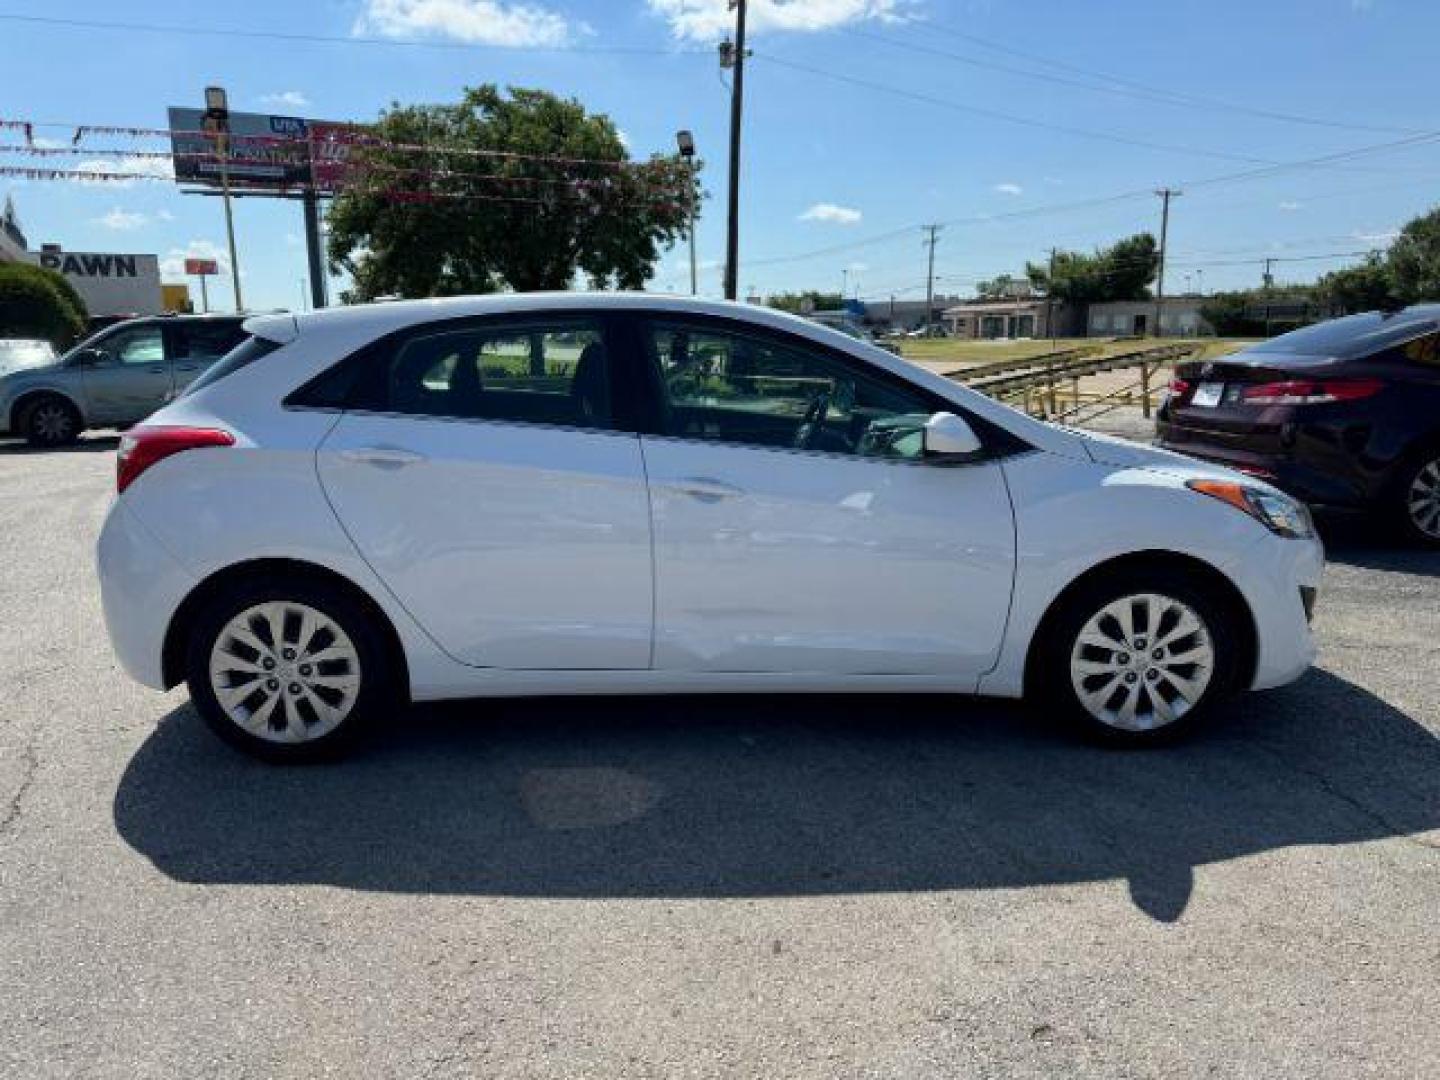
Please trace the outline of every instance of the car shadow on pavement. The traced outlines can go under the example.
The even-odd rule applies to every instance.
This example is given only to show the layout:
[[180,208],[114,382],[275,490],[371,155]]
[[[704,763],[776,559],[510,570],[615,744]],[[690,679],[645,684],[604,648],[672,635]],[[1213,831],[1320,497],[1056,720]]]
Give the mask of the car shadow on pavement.
[[83,436],[76,442],[57,447],[36,447],[21,439],[0,438],[0,455],[46,455],[76,453],[113,451],[118,447],[120,435]]
[[1372,514],[1333,514],[1317,516],[1317,524],[1326,548],[1326,561],[1355,567],[1424,576],[1440,576],[1440,550],[1429,550],[1394,538]]
[[1243,698],[1200,737],[1171,749],[1127,753],[1082,746],[1020,707],[937,697],[765,697],[550,699],[416,709],[346,761],[328,766],[277,768],[251,762],[212,738],[188,705],[173,710],[132,758],[114,798],[115,823],[125,841],[173,879],[194,883],[327,884],[360,890],[545,897],[745,897],[1036,886],[1125,878],[1137,906],[1157,920],[1177,920],[1189,901],[1197,865],[1298,845],[1351,843],[1440,829],[1440,742],[1420,724],[1361,688],[1318,669],[1292,688]]

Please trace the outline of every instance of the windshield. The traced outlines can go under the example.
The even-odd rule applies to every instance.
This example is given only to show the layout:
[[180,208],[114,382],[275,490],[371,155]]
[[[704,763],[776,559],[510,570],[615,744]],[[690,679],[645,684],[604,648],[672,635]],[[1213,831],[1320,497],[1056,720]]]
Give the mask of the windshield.
[[54,350],[48,342],[36,340],[10,340],[0,340],[0,376],[18,371],[43,366],[54,361],[56,355]]
[[1351,359],[1364,357],[1440,329],[1440,321],[1431,313],[1402,312],[1390,314],[1371,312],[1332,320],[1297,330],[1251,347],[1248,352],[1258,353]]

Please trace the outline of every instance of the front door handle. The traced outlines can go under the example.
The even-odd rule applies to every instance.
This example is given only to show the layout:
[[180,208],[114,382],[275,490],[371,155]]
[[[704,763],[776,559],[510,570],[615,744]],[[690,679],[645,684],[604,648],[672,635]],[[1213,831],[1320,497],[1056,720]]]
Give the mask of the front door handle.
[[743,489],[723,481],[708,477],[687,477],[669,482],[666,486],[673,490],[690,496],[702,502],[717,502],[723,499],[737,497],[744,494]]
[[421,463],[427,460],[424,454],[396,447],[380,446],[372,446],[342,450],[339,455],[343,460],[354,463],[371,465],[383,468],[394,469]]
[[167,374],[167,369],[161,365],[156,367],[152,367],[148,369],[149,373],[156,374]]

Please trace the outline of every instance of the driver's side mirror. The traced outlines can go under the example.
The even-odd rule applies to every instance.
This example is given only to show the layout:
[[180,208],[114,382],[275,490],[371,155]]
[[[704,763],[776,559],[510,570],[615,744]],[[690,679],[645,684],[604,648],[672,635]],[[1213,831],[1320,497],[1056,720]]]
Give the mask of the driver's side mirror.
[[100,348],[88,347],[75,351],[70,360],[70,365],[76,367],[84,367],[95,366],[101,363],[106,359],[106,355]]
[[927,458],[953,461],[972,460],[983,450],[983,445],[968,422],[955,414],[947,412],[939,412],[932,415],[923,427],[923,451]]

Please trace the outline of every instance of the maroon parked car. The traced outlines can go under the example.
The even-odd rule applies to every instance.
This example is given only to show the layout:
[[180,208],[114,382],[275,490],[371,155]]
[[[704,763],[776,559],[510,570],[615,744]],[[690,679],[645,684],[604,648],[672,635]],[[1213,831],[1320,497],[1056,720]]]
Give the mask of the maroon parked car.
[[1294,331],[1217,360],[1180,365],[1158,417],[1159,445],[1257,476],[1312,504],[1376,511],[1416,541],[1440,548],[1440,303],[1345,317]]

